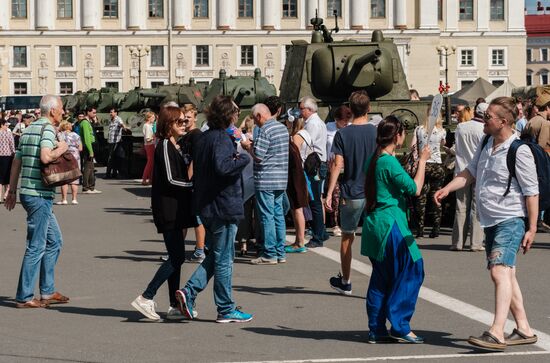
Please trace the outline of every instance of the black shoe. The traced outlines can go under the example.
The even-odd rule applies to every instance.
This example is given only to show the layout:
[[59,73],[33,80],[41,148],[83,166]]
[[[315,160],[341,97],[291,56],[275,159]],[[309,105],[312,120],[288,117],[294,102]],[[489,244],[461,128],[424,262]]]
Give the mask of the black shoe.
[[416,238],[424,238],[424,232],[422,230],[418,230],[420,231],[417,231],[416,236]]
[[430,234],[429,237],[431,238],[435,238],[439,237],[439,230],[437,230],[433,229]]

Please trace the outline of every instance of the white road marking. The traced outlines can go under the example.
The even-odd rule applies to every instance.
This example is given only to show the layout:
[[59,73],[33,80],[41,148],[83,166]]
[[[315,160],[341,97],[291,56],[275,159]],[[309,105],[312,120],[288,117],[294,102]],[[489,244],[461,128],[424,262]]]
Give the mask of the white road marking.
[[[422,287],[420,291],[419,297],[431,303],[489,326],[492,324],[494,314],[462,301],[435,291],[426,287]],[[331,249],[324,247],[321,247],[308,250],[314,252],[335,262],[340,263],[340,253]],[[538,342],[534,345],[550,353],[550,335],[538,330],[533,329],[533,331],[538,337]],[[352,261],[352,269],[369,277],[372,272],[372,266],[354,259]],[[512,331],[515,327],[514,321],[508,319],[505,328],[508,331]]]
[[321,363],[344,362],[360,362],[383,361],[415,360],[440,359],[462,358],[469,359],[476,357],[484,358],[485,357],[521,356],[534,355],[548,355],[550,352],[542,351],[537,351],[533,352],[517,352],[503,353],[499,352],[495,353],[458,354],[421,355],[412,356],[396,356],[374,357],[352,358],[339,358],[317,359],[293,360],[256,361],[236,362],[225,362],[228,363]]

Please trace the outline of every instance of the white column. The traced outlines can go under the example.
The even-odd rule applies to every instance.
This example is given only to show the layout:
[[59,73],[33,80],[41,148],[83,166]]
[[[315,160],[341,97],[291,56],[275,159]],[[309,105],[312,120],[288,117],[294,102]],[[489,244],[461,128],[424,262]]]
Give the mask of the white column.
[[218,13],[217,20],[218,20],[217,27],[218,30],[227,30],[235,28],[235,24],[236,14],[235,15],[236,7],[236,2],[232,1],[224,0],[217,0],[217,15]]
[[4,30],[9,29],[9,19],[11,18],[10,13],[9,15],[10,9],[9,4],[7,0],[1,0],[0,3],[0,29]]
[[446,4],[445,23],[446,24],[445,31],[458,31],[459,8],[459,0],[447,0]]
[[56,10],[56,3],[52,0],[36,0],[35,4],[36,14],[36,30],[50,30],[54,28],[54,21],[57,17]]
[[267,30],[271,30],[280,29],[280,24],[282,8],[280,0],[262,0],[262,29]]
[[95,29],[99,28],[100,18],[101,5],[99,0],[82,0],[82,29]]
[[[386,13],[387,25],[387,29],[394,29],[395,21],[395,2],[390,0],[386,2]],[[397,1],[399,0],[394,0]]]
[[395,3],[395,28],[398,29],[407,29],[407,5],[406,7],[407,2],[402,0],[396,0]]
[[[306,28],[307,27],[312,27],[310,23],[310,19],[315,18],[316,9],[321,10],[317,8],[318,1],[316,0],[306,0],[305,17]],[[321,17],[321,15],[318,11],[318,16]]]
[[191,18],[193,9],[192,8],[192,0],[173,0],[173,28],[177,30],[181,30],[190,29],[191,25]]
[[148,13],[148,5],[146,1],[142,0],[128,0],[128,6],[127,10],[128,16],[128,24],[127,29],[144,29],[146,22],[146,17]]
[[438,0],[421,0],[420,7],[420,25],[419,29],[436,29],[439,27],[438,22]]
[[368,11],[369,5],[367,1],[361,0],[350,0],[350,7],[349,11],[350,15],[350,28],[354,30],[361,30],[367,28],[368,24],[369,15]]
[[487,31],[489,30],[490,8],[490,0],[477,0],[477,30],[480,31]]
[[507,0],[508,10],[508,16],[507,31],[525,31],[524,3],[524,1],[512,0]]

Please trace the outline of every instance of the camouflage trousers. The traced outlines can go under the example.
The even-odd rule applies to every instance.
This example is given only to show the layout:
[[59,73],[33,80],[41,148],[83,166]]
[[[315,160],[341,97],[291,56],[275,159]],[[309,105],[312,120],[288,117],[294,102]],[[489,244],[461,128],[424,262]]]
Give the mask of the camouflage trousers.
[[438,232],[440,227],[441,221],[442,210],[441,206],[437,206],[434,201],[434,195],[436,191],[442,188],[445,177],[445,171],[442,164],[432,163],[427,163],[426,167],[424,184],[422,188],[421,193],[415,200],[415,205],[417,228],[417,233],[423,233],[425,222],[425,217],[427,212],[433,221],[433,230]]

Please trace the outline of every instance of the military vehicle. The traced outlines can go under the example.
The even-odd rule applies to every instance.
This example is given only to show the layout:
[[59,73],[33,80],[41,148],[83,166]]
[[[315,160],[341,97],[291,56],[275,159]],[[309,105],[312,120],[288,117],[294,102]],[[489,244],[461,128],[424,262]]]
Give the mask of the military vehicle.
[[427,101],[411,101],[405,74],[393,39],[386,39],[380,30],[373,31],[371,42],[350,40],[334,41],[331,32],[338,32],[338,26],[329,32],[323,24],[323,19],[317,17],[310,20],[314,28],[310,44],[302,40],[292,41],[292,46],[288,54],[281,82],[280,97],[286,105],[296,105],[303,96],[312,96],[318,100],[320,117],[327,117],[331,108],[339,106],[347,102],[351,93],[357,90],[366,90],[371,98],[371,114],[376,114],[381,116],[394,115],[403,121],[408,129],[412,129],[425,119],[429,105]]
[[[175,102],[180,105],[187,104],[194,104],[201,113],[216,95],[230,95],[244,112],[240,113],[243,119],[250,108],[255,104],[264,100],[268,97],[276,94],[276,88],[262,75],[260,70],[256,69],[253,76],[227,76],[226,71],[222,69],[219,73],[219,78],[214,78],[209,85],[195,83],[192,78],[188,84],[182,85],[178,84],[164,85],[154,89],[135,89],[128,92],[118,92],[111,88],[91,89],[86,92],[78,92],[72,95],[62,97],[65,109],[72,112],[81,111],[92,105],[97,111],[98,124],[94,125],[96,137],[96,159],[101,163],[105,163],[107,158],[107,134],[110,117],[109,113],[112,108],[118,109],[119,115],[129,127],[130,132],[123,136],[128,161],[123,167],[124,174],[139,175],[143,169],[145,158],[143,150],[143,135],[142,130],[145,113],[149,111],[158,112],[161,105],[171,101]],[[198,121],[199,127],[204,120],[204,116],[199,114]]]
[[543,93],[550,93],[550,86],[546,85],[547,86],[536,86],[518,87],[512,89],[512,97],[519,98],[523,100],[533,99],[539,96]]

